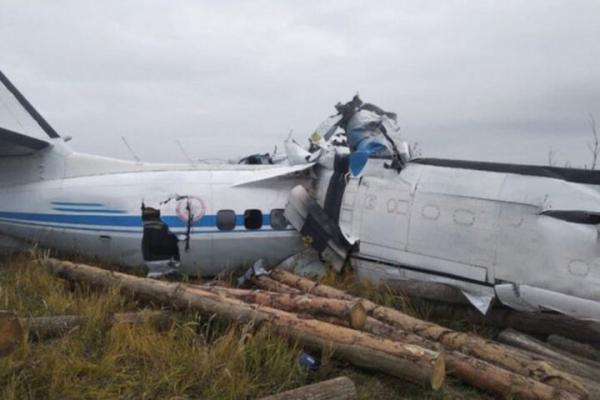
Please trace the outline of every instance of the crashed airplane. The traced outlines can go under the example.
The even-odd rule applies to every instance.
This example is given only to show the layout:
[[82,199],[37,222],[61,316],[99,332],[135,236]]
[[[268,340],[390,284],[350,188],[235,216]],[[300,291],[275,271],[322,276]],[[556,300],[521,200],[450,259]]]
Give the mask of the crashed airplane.
[[262,259],[272,266],[304,250],[307,240],[323,259],[339,271],[350,263],[357,274],[379,281],[415,280],[447,284],[458,288],[483,313],[494,299],[519,311],[554,311],[587,320],[600,320],[600,173],[587,170],[440,159],[412,159],[407,144],[400,139],[395,115],[356,98],[336,106],[337,113],[320,125],[305,148],[288,138],[285,161],[275,161],[268,155],[245,157],[240,164],[207,165],[142,163],[76,153],[0,71],[0,230],[6,244],[37,243],[42,247],[83,254],[120,265],[145,266],[152,277],[175,273],[209,277]]

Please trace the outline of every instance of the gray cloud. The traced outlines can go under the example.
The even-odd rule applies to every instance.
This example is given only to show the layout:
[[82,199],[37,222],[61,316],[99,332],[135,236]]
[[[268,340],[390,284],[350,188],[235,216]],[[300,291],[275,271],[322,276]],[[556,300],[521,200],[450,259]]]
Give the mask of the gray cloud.
[[333,104],[358,92],[366,99],[398,113],[406,140],[419,141],[426,155],[455,158],[544,163],[551,147],[559,159],[582,165],[588,158],[586,143],[589,139],[588,114],[593,112],[600,120],[600,25],[597,21],[600,3],[592,1],[476,1],[380,1],[369,5],[356,1],[302,2],[238,1],[104,2],[73,1],[35,2],[5,0],[0,4],[1,68],[61,133],[74,136],[73,145],[78,150],[123,157],[128,156],[119,136],[124,135],[144,160],[184,160],[173,141],[180,140],[194,156],[207,158],[241,154],[247,151],[269,150],[293,129],[296,139],[304,139],[324,117],[333,112]]

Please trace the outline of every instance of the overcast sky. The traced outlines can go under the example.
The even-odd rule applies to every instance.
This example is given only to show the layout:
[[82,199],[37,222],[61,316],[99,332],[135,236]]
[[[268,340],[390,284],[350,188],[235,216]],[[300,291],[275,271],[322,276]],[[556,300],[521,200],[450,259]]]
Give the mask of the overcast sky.
[[185,161],[175,141],[179,140],[193,158],[222,158],[257,151],[269,151],[293,130],[295,138],[302,142],[323,119],[334,112],[334,103],[348,100],[358,91],[363,99],[397,113],[405,140],[419,142],[425,156],[546,164],[550,148],[561,163],[569,160],[577,166],[590,161],[586,143],[590,141],[589,114],[600,120],[600,1],[332,1],[48,1],[0,0],[0,68],[13,81],[62,136],[71,135],[74,149],[119,157],[131,158],[119,137],[124,136],[142,159],[150,161]]

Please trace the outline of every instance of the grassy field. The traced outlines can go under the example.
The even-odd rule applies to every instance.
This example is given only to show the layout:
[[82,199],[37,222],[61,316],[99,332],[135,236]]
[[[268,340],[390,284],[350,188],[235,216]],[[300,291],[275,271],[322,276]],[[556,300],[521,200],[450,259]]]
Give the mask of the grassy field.
[[[84,285],[72,285],[47,273],[33,255],[21,254],[0,258],[0,309],[15,311],[20,317],[75,314],[87,317],[85,324],[62,338],[46,341],[24,343],[18,351],[9,357],[0,360],[0,399],[252,399],[341,375],[349,376],[357,385],[360,399],[480,399],[489,397],[450,378],[441,391],[432,392],[403,381],[380,374],[362,371],[333,359],[327,350],[323,351],[321,368],[315,373],[298,366],[297,357],[302,348],[298,343],[275,335],[267,329],[257,329],[252,326],[234,326],[209,316],[180,311],[169,328],[160,330],[150,324],[135,326],[124,324],[109,325],[109,316],[116,312],[131,311],[150,306],[120,293],[115,288],[100,290]],[[325,278],[326,282],[421,317],[427,317],[429,305],[412,303],[366,284],[358,284],[349,278],[330,275]],[[449,315],[446,322],[465,329],[456,316]]]

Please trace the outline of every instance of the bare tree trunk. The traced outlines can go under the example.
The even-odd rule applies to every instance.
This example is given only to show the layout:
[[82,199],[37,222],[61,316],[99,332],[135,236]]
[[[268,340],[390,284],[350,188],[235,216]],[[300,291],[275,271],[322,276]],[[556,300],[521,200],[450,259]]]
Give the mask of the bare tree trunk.
[[547,339],[547,343],[557,349],[563,350],[582,358],[592,361],[595,364],[589,364],[600,369],[600,359],[600,350],[599,350],[588,344],[581,343],[568,338],[563,337],[559,335],[552,334]]
[[356,388],[353,381],[346,377],[339,377],[337,378],[302,387],[281,393],[262,398],[259,400],[355,400],[357,396]]
[[445,377],[445,365],[443,357],[438,353],[418,346],[399,343],[361,332],[312,319],[305,319],[288,312],[264,306],[260,307],[249,305],[239,300],[226,297],[219,294],[180,284],[153,280],[105,270],[81,264],[75,264],[54,259],[49,259],[42,261],[51,272],[65,279],[108,287],[115,285],[124,291],[152,299],[157,302],[177,307],[193,309],[233,321],[245,323],[264,323],[276,331],[295,339],[309,347],[318,348],[331,348],[336,356],[344,359],[359,367],[381,371],[436,390],[442,385]]
[[[51,316],[41,317],[21,318],[21,323],[27,331],[30,339],[41,340],[62,336],[82,325],[86,320],[84,316],[70,315],[64,315],[62,316]],[[145,311],[122,313],[117,313],[112,316],[111,323],[125,323],[135,325],[140,325],[148,321],[163,327],[167,326],[172,320],[172,314],[167,311],[143,310]]]
[[[505,328],[512,328],[522,332],[537,335],[543,335],[558,334],[562,336],[585,342],[600,341],[600,323],[592,321],[584,321],[569,317],[565,315],[547,312],[532,313],[526,312],[519,312],[507,309],[492,308],[485,316],[473,309],[464,307],[460,309],[463,316],[470,322],[475,324]],[[447,311],[447,306],[432,307],[432,315],[435,317],[443,317]],[[455,305],[453,308],[460,307]]]
[[568,338],[572,338],[583,341],[595,341],[600,342],[600,323],[591,321],[583,321],[560,314],[547,312],[519,312],[512,310],[500,308],[491,308],[485,316],[475,309],[458,289],[441,283],[394,279],[387,279],[384,286],[394,292],[407,297],[442,303],[434,306],[431,313],[434,317],[444,318],[448,311],[448,307],[458,310],[472,323],[507,328],[513,328],[519,331],[533,334],[546,335],[557,333]]
[[600,341],[600,323],[591,321],[583,321],[561,314],[546,312],[521,312],[500,308],[491,308],[485,316],[475,309],[459,290],[453,287],[441,283],[394,279],[386,281],[386,286],[395,292],[408,297],[443,303],[433,306],[431,316],[443,318],[447,313],[449,307],[461,311],[469,321],[474,323],[505,328],[513,328],[519,331],[533,334],[548,335],[555,333],[559,333],[566,337],[573,337],[583,341]]
[[294,294],[298,294],[303,293],[302,291],[281,283],[265,275],[262,275],[251,278],[251,282],[260,289],[269,291],[274,292]]
[[43,340],[62,336],[76,329],[86,321],[85,317],[74,315],[64,315],[62,316],[32,317],[33,318],[21,318],[21,321],[27,332],[30,340]]
[[350,322],[350,326],[355,329],[361,329],[365,322],[367,317],[367,313],[360,301],[351,301],[318,297],[301,293],[297,294],[245,290],[241,289],[234,289],[214,286],[206,289],[227,295],[241,300],[247,303],[254,303],[291,312],[300,313],[307,313],[313,315],[328,315],[338,317],[346,320]]
[[[515,349],[482,338],[477,336],[451,330],[430,322],[417,319],[392,308],[380,306],[372,302],[365,300],[363,304],[370,315],[382,321],[399,327],[405,331],[414,333],[424,338],[442,343],[448,350],[455,350],[499,366],[505,369],[548,384],[559,389],[582,395],[586,394],[586,390],[579,379],[557,369],[547,362],[534,358]],[[321,296],[349,300],[356,298],[340,290],[314,282],[286,271],[275,269],[269,274],[275,280],[298,289]]]
[[453,351],[449,353],[445,353],[448,361],[448,368],[452,371],[451,373],[456,376],[478,388],[488,391],[504,398],[535,399],[563,399],[584,398],[584,395],[576,394],[547,385],[531,378],[527,377],[511,372],[479,359],[471,357],[457,351]]
[[[594,382],[600,382],[600,369],[594,368],[580,362],[558,352],[550,348],[543,342],[511,329],[508,329],[501,332],[498,336],[498,340],[513,346],[525,349],[541,355],[549,359],[561,369],[575,375],[581,376]],[[596,390],[600,396],[600,385]]]
[[270,271],[270,277],[279,282],[285,285],[302,291],[302,292],[311,294],[322,297],[349,300],[355,300],[355,297],[350,295],[343,291],[327,285],[320,284],[314,281],[280,269],[274,269]]
[[[453,351],[444,353],[449,373],[482,390],[504,397],[511,395],[521,399],[533,400],[576,399],[575,395],[549,386],[530,378],[522,376],[458,352]],[[362,329],[367,332],[396,341],[415,345],[441,352],[446,351],[441,343],[430,341],[417,335],[404,332],[400,330],[371,317],[367,317],[365,312],[361,325],[354,329]],[[281,293],[278,297],[276,293],[239,291],[226,289],[219,292],[234,296],[248,302],[295,311],[295,307],[287,306],[288,299],[302,299],[302,296],[292,295]],[[326,321],[343,326],[352,326],[352,322],[348,322],[348,316],[341,311],[336,311],[339,307],[332,307],[329,313],[313,313],[318,316],[327,315]],[[327,302],[334,301],[334,299],[311,297],[305,294],[305,298]],[[342,307],[346,308],[353,303],[345,300],[336,300],[342,302]],[[364,313],[364,307],[360,308]],[[284,301],[275,300],[279,298]]]
[[[507,370],[492,364],[464,354],[457,351],[446,351],[441,343],[428,340],[414,334],[409,333],[371,317],[368,317],[363,329],[367,332],[396,341],[417,345],[444,353],[448,374],[460,379],[473,386],[499,397],[513,397],[517,399],[530,400],[582,399],[583,396],[558,389],[536,380]],[[329,322],[345,326],[349,325],[346,321],[332,317],[326,317]]]

